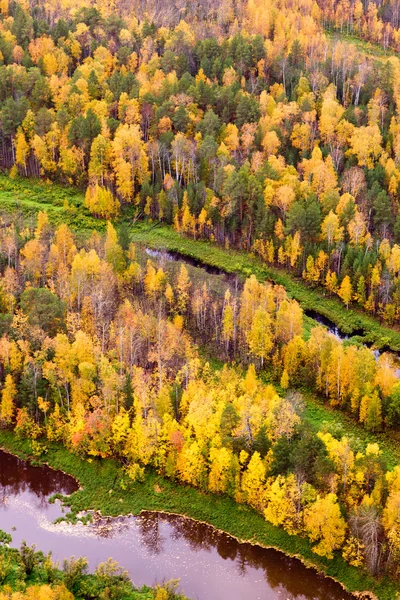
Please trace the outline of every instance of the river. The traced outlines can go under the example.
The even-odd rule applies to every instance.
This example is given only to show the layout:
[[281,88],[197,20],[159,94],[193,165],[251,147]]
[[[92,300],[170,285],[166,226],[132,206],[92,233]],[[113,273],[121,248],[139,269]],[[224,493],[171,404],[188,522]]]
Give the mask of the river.
[[[189,269],[189,275],[202,283],[207,282],[209,289],[219,295],[223,295],[228,287],[236,295],[243,285],[243,281],[241,277],[232,273],[228,273],[222,269],[202,263],[199,261],[178,252],[145,248],[145,254],[155,260],[156,264],[165,268],[168,263],[176,266],[176,271],[183,262]],[[303,314],[313,319],[316,323],[323,326],[340,341],[345,341],[352,337],[358,337],[362,339],[366,333],[363,329],[353,330],[351,335],[346,334],[334,323],[326,317],[314,310],[306,309]],[[372,351],[376,360],[380,357],[383,352],[390,355],[397,377],[400,378],[400,353],[386,349],[379,350],[374,348]],[[361,344],[371,349],[372,344],[364,342]],[[142,265],[144,263],[142,254]]]
[[87,557],[91,569],[111,557],[119,562],[129,573],[136,586],[150,585],[172,579],[180,579],[180,589],[193,600],[350,600],[352,596],[344,592],[338,584],[303,566],[301,562],[276,551],[241,543],[209,526],[177,516],[143,512],[139,517],[126,517],[114,519],[101,519],[87,526],[62,523],[56,524],[52,522],[64,513],[59,501],[48,503],[49,496],[55,493],[70,494],[77,490],[77,483],[71,477],[47,467],[34,466],[0,450],[0,528],[13,536],[13,546],[19,547],[23,539],[30,545],[34,544],[46,553],[51,550],[54,559],[60,561],[73,555]]

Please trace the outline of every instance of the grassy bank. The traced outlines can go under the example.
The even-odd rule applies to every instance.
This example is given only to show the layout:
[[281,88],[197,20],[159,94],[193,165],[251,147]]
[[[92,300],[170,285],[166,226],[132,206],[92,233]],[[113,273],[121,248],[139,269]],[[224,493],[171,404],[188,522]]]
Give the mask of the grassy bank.
[[258,258],[245,252],[224,249],[210,242],[195,240],[182,236],[170,227],[143,223],[138,223],[132,229],[132,241],[154,248],[164,249],[180,253],[204,264],[222,269],[229,273],[236,273],[247,277],[253,274],[261,281],[270,280],[286,288],[288,295],[297,300],[305,311],[316,311],[334,323],[345,333],[350,335],[360,330],[364,330],[365,334],[357,339],[361,341],[372,344],[379,348],[387,346],[396,351],[400,350],[400,332],[381,325],[378,320],[356,309],[347,309],[339,299],[327,297],[322,289],[317,289],[306,286],[304,282],[295,278],[282,269],[275,268],[265,264]]
[[[43,599],[45,593],[49,594],[49,588],[58,590],[58,586],[66,583],[65,572],[55,566],[44,566],[45,557],[39,550],[32,555],[33,569],[28,575],[21,559],[21,555],[18,549],[0,545],[0,562],[5,570],[0,573],[3,586],[7,586],[7,598],[34,599],[39,597]],[[76,582],[69,586],[69,590],[77,600],[102,597],[124,598],[124,600],[155,600],[156,590],[145,586],[139,589],[134,587],[129,581],[117,576],[105,578],[100,578],[95,574],[83,573],[76,576]],[[11,596],[10,589],[18,593],[18,596]],[[56,598],[66,597],[64,595],[67,588],[63,588],[64,592]],[[185,600],[180,594],[175,600]],[[45,591],[39,586],[46,586]],[[113,595],[109,596],[110,587]],[[25,590],[27,595],[23,594]]]
[[[303,415],[303,419],[313,425],[316,430],[327,429],[335,436],[345,435],[349,438],[357,440],[364,451],[367,444],[372,443],[378,443],[388,469],[393,469],[396,465],[400,464],[400,447],[397,432],[392,431],[388,432],[371,432],[366,430],[357,422],[344,412],[323,403],[318,396],[310,390],[302,388],[300,390],[303,396],[305,403],[305,410]],[[391,437],[396,434],[396,438]]]
[[[305,311],[316,311],[337,325],[344,333],[351,335],[362,330],[366,333],[357,340],[382,348],[387,347],[394,351],[400,351],[400,332],[381,325],[377,319],[360,310],[354,309],[347,310],[339,299],[326,296],[324,290],[309,287],[283,270],[267,265],[256,257],[245,252],[224,249],[210,242],[195,240],[182,236],[169,226],[144,223],[137,223],[131,227],[133,241],[154,248],[160,248],[181,253],[204,264],[216,267],[230,273],[236,273],[245,277],[253,274],[260,280],[270,280],[285,287],[289,295],[297,300]],[[5,175],[0,175],[0,212],[15,215],[19,212],[26,218],[34,217],[40,210],[48,212],[50,220],[56,225],[65,222],[80,235],[84,235],[94,230],[105,231],[105,221],[94,219],[83,205],[83,194],[73,188],[67,188],[53,184],[46,184],[36,181],[20,179],[13,180]]]
[[[313,427],[315,431],[328,430],[337,437],[344,435],[358,444],[357,450],[364,451],[367,445],[371,443],[378,443],[384,460],[389,471],[400,464],[400,433],[394,430],[375,432],[368,431],[352,416],[337,408],[331,407],[324,397],[306,386],[302,386],[295,389],[301,393],[304,403],[304,409],[302,413],[302,419]],[[272,368],[265,367],[258,375],[264,383],[273,385],[279,394],[284,397],[286,392],[280,386],[279,380],[276,379]],[[212,369],[216,371],[223,368],[224,362],[200,347],[199,352],[203,359],[209,362]],[[242,368],[236,364],[236,369]]]
[[[381,600],[393,600],[400,588],[388,579],[377,581],[360,570],[350,566],[337,553],[331,562],[314,554],[308,541],[299,537],[291,536],[282,529],[273,526],[265,521],[262,516],[249,507],[237,504],[228,497],[204,494],[193,488],[178,485],[154,473],[147,473],[144,483],[130,484],[126,490],[122,489],[120,484],[125,475],[118,462],[109,459],[88,461],[71,454],[63,447],[50,444],[44,459],[53,468],[60,469],[74,476],[81,484],[82,488],[71,496],[68,500],[72,514],[89,509],[101,511],[103,515],[116,516],[122,514],[137,514],[144,510],[155,510],[181,514],[210,524],[242,540],[268,547],[273,547],[281,550],[286,554],[300,557],[308,566],[313,566],[325,574],[338,580],[351,592],[370,590]],[[31,445],[29,440],[20,440],[12,433],[0,430],[0,445],[10,451],[24,458],[31,456]]]
[[39,211],[47,212],[51,223],[58,225],[65,223],[78,232],[85,234],[95,229],[100,230],[105,230],[105,222],[92,217],[84,205],[84,194],[75,188],[69,188],[51,183],[47,184],[38,180],[18,178],[14,180],[4,174],[0,174],[0,214],[13,215],[14,218],[21,214],[28,224],[30,219],[34,220]]

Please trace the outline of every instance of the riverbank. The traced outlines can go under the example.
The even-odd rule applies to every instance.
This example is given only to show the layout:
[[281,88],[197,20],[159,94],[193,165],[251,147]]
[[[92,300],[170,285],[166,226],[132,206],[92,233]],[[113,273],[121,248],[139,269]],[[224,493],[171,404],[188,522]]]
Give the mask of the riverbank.
[[[179,514],[209,524],[239,540],[262,546],[279,550],[287,555],[298,558],[307,566],[312,567],[337,581],[350,592],[363,592],[370,589],[378,600],[393,600],[400,587],[388,579],[376,580],[361,570],[350,566],[338,554],[330,561],[313,553],[309,542],[305,539],[289,535],[282,529],[273,526],[264,520],[261,515],[249,507],[237,504],[228,497],[205,494],[193,488],[175,484],[153,472],[146,473],[144,483],[127,483],[123,471],[117,461],[109,459],[82,459],[68,452],[64,447],[54,444],[48,444],[48,449],[41,459],[53,468],[61,470],[77,479],[82,487],[64,501],[70,508],[70,520],[75,521],[79,512],[89,510],[99,511],[103,515],[114,517],[121,515],[137,515],[142,511],[153,511]],[[2,430],[0,434],[0,446],[24,459],[32,457],[31,444],[29,440],[18,439],[13,433]]]
[[[68,600],[72,597],[76,599],[103,597],[104,598],[124,598],[124,600],[156,600],[160,597],[165,599],[165,595],[157,595],[158,588],[151,588],[147,586],[136,588],[122,571],[118,572],[111,561],[101,574],[85,572],[85,559],[77,558],[75,562],[76,569],[71,569],[67,573],[48,561],[41,551],[37,550],[29,555],[29,566],[27,560],[27,555],[23,556],[20,550],[5,546],[0,544],[1,581],[7,582],[7,599],[14,600],[13,591],[17,592],[16,598],[20,600],[46,597],[51,599],[58,598]],[[172,586],[166,588],[172,593],[167,597],[173,600],[187,600],[183,595],[174,593]],[[28,570],[24,567],[28,566]]]
[[[301,280],[295,278],[285,270],[267,265],[260,259],[244,251],[228,250],[209,242],[182,236],[170,226],[143,222],[130,223],[127,215],[123,215],[118,222],[127,222],[130,226],[132,241],[156,249],[163,249],[178,253],[206,265],[245,277],[254,274],[260,281],[269,280],[285,287],[289,296],[297,300],[305,311],[314,311],[332,322],[345,334],[350,336],[363,332],[362,336],[357,337],[358,341],[374,346],[379,349],[389,349],[396,352],[400,350],[400,332],[380,324],[379,320],[354,307],[347,309],[338,298],[327,296],[325,290],[308,286]],[[5,175],[0,175],[0,212],[15,216],[20,212],[26,220],[33,219],[39,211],[47,211],[51,222],[55,225],[66,223],[78,234],[84,237],[94,230],[105,231],[105,220],[93,218],[85,207],[83,194],[77,189],[63,187],[55,184],[47,185],[37,180],[11,179]]]
[[333,323],[345,334],[350,336],[357,335],[358,341],[374,346],[379,349],[387,348],[395,351],[400,351],[400,332],[380,324],[378,319],[369,316],[362,311],[355,308],[347,309],[339,299],[334,297],[328,297],[322,289],[309,287],[302,281],[295,278],[284,270],[266,264],[258,257],[243,251],[225,249],[211,242],[184,237],[169,226],[156,224],[150,224],[141,222],[134,225],[131,230],[132,241],[156,249],[163,249],[180,254],[198,262],[224,271],[228,273],[235,273],[244,277],[255,275],[259,281],[269,280],[284,287],[289,296],[297,300],[304,311],[313,311],[321,315]]

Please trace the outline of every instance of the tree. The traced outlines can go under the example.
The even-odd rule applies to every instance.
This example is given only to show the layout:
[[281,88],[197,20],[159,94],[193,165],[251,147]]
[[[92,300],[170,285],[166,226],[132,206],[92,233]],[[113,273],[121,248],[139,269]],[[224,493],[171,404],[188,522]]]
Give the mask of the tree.
[[335,494],[330,493],[323,497],[319,496],[315,502],[308,508],[304,511],[304,523],[305,529],[309,537],[312,542],[318,542],[313,548],[314,552],[320,555],[332,559],[333,557],[333,551],[340,548],[344,542],[346,530],[346,524],[341,514],[340,508]]
[[27,164],[27,160],[29,153],[29,146],[27,142],[23,131],[19,130],[17,133],[15,141],[15,150],[16,156],[15,161],[18,166],[23,167],[24,175],[26,176],[28,175]]
[[235,330],[234,315],[234,311],[231,300],[231,295],[229,289],[225,292],[224,304],[222,322],[222,338],[226,345],[226,350],[228,353],[229,344],[234,336]]
[[260,109],[258,104],[255,98],[248,95],[243,94],[240,98],[237,108],[236,117],[236,125],[240,128],[246,123],[258,122],[260,115]]
[[121,272],[125,266],[125,259],[123,250],[118,241],[118,236],[117,232],[109,220],[107,223],[107,234],[104,246],[105,256],[106,260],[112,267],[115,272]]
[[396,466],[392,472],[388,472],[386,476],[389,488],[389,493],[385,507],[382,516],[382,524],[389,542],[391,557],[391,563],[397,564],[400,553],[400,467]]
[[144,182],[148,173],[148,160],[140,129],[137,125],[131,125],[125,124],[119,126],[116,132],[115,137],[112,143],[113,157],[113,162],[115,173],[117,189],[125,201],[131,201],[136,187]]
[[286,343],[288,342],[297,335],[301,335],[303,324],[303,313],[301,308],[298,303],[292,300],[283,300],[280,305],[277,311],[276,316],[275,334],[277,340]]
[[378,158],[382,152],[382,137],[378,125],[376,124],[362,127],[354,128],[353,133],[350,139],[350,148],[348,151],[348,155],[354,155],[357,157],[359,166],[365,166],[372,170],[374,165],[374,161]]
[[359,419],[365,426],[367,430],[374,431],[380,431],[382,424],[382,416],[381,401],[376,390],[370,395],[364,395],[361,400],[360,409]]
[[267,506],[264,512],[265,519],[276,526],[281,526],[291,535],[301,532],[301,515],[298,510],[300,503],[300,490],[298,486],[294,475],[291,474],[286,477],[282,475],[277,477],[267,491],[266,496]]
[[90,153],[90,159],[88,167],[88,174],[91,181],[93,180],[102,187],[104,186],[105,178],[107,171],[107,167],[109,164],[111,157],[110,158],[111,147],[110,142],[101,133],[92,142]]
[[329,249],[331,248],[334,242],[336,243],[341,241],[343,238],[343,229],[340,225],[339,217],[331,210],[324,220],[321,226],[322,237],[327,240]]
[[211,464],[209,476],[208,489],[214,493],[225,493],[230,482],[229,480],[232,474],[231,471],[231,465],[233,458],[231,451],[228,448],[224,447],[222,448],[211,448],[210,453],[210,464]]
[[30,324],[35,327],[39,327],[52,337],[64,329],[64,320],[66,309],[65,303],[61,300],[47,288],[29,288],[22,293],[21,298],[21,309],[28,317]]
[[63,564],[64,580],[66,586],[71,592],[75,592],[78,589],[81,582],[88,569],[88,563],[86,558],[80,558],[76,559],[73,555],[69,560],[64,560]]
[[343,280],[338,291],[339,296],[345,304],[347,309],[349,308],[349,305],[352,299],[352,287],[350,278],[347,274]]
[[201,449],[195,440],[193,443],[185,445],[179,455],[177,462],[177,469],[181,480],[196,487],[202,487],[204,483],[205,466],[204,459],[201,453]]
[[246,470],[243,474],[242,478],[241,489],[243,493],[245,501],[251,506],[261,511],[265,508],[265,468],[260,455],[258,452],[254,452],[250,460]]
[[357,507],[350,519],[350,524],[352,531],[356,537],[362,544],[368,570],[374,575],[378,572],[381,559],[381,550],[380,545],[382,529],[382,522],[377,507],[373,505],[363,504]]
[[1,419],[7,423],[11,422],[14,415],[15,410],[15,406],[14,404],[16,396],[17,391],[12,375],[8,374],[5,379],[4,387],[3,388],[1,398],[1,406],[0,415]]
[[93,110],[89,107],[85,117],[81,116],[76,117],[72,122],[68,132],[68,138],[71,145],[75,145],[82,148],[88,163],[90,150],[93,142],[101,132],[101,124],[99,119]]
[[21,258],[22,256],[21,264],[27,275],[33,278],[34,283],[38,284],[43,277],[44,271],[44,263],[46,248],[38,239],[32,239],[27,242],[21,250]]
[[176,283],[176,309],[179,315],[185,315],[188,307],[190,287],[191,287],[191,282],[189,277],[188,272],[184,264],[182,263],[179,271]]
[[273,346],[271,326],[271,318],[267,311],[264,308],[260,307],[255,312],[250,329],[247,334],[247,340],[251,354],[260,359],[263,366],[265,360],[268,356]]
[[103,188],[96,184],[96,185],[88,187],[85,196],[85,205],[92,214],[98,217],[106,219],[111,219],[115,217],[119,214],[120,204],[118,200],[113,195],[111,191],[106,188]]

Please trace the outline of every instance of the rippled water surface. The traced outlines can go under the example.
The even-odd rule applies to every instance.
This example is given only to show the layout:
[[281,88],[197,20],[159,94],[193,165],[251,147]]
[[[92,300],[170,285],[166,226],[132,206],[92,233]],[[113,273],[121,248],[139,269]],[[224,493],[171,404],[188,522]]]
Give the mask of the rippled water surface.
[[19,546],[23,539],[46,552],[52,550],[54,559],[61,561],[72,556],[86,556],[92,569],[111,556],[127,569],[136,585],[150,584],[180,577],[181,588],[190,598],[202,600],[348,600],[352,597],[341,590],[340,586],[305,567],[297,560],[288,558],[279,552],[239,543],[228,536],[217,532],[212,527],[179,517],[154,513],[144,513],[139,517],[129,517],[109,520],[105,519],[88,526],[52,523],[63,513],[59,503],[49,504],[47,500],[53,493],[71,494],[78,488],[76,482],[68,476],[45,467],[34,467],[19,459],[0,450],[0,528],[13,535],[13,546]]

